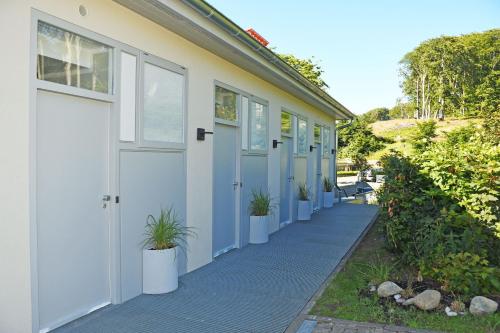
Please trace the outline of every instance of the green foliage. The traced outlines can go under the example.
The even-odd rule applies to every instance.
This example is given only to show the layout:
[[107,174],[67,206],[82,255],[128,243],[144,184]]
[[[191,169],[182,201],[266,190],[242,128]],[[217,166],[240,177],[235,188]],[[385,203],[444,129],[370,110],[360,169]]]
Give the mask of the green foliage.
[[355,159],[369,154],[383,148],[384,144],[383,140],[375,136],[370,128],[369,128],[367,123],[363,120],[356,118],[350,126],[338,130],[338,144],[340,157]]
[[[460,294],[479,291],[488,292],[500,291],[498,283],[493,283],[492,274],[499,271],[488,268],[499,266],[500,258],[499,198],[500,190],[500,158],[498,142],[499,138],[488,130],[476,128],[474,132],[468,127],[450,133],[445,141],[435,143],[425,151],[410,157],[394,154],[383,157],[382,162],[386,175],[384,185],[378,194],[378,200],[382,207],[381,215],[389,247],[401,256],[403,262],[417,266],[426,274],[447,283],[450,289]],[[461,274],[456,263],[465,260],[469,260],[469,269],[474,278],[459,280],[457,276]]]
[[412,51],[405,55],[401,62],[402,66],[401,71],[403,90],[415,107],[418,117],[428,119],[443,114],[454,116],[491,116],[499,112],[500,88],[500,29],[494,29],[480,33],[474,33],[455,37],[445,36],[428,40],[422,43]]
[[422,152],[432,143],[432,139],[436,137],[436,122],[433,120],[427,120],[429,121],[418,122],[416,130],[411,138],[411,142],[414,149],[418,153]]
[[253,189],[252,192],[252,198],[249,205],[250,215],[255,216],[266,216],[271,215],[274,207],[271,196],[268,192],[264,192],[261,190],[257,190]]
[[324,177],[323,180],[323,191],[326,192],[332,192],[333,190],[334,185],[332,180],[329,178],[328,177]]
[[381,259],[380,255],[377,253],[374,260],[367,262],[360,263],[357,265],[359,274],[364,278],[367,283],[374,285],[378,285],[385,281],[389,280],[394,269],[396,265],[396,262],[390,263],[385,260]]
[[462,295],[469,298],[475,295],[483,294],[487,294],[496,289],[500,290],[499,286],[500,280],[498,268],[490,267],[487,260],[478,255],[465,252],[452,253],[437,261],[427,274],[431,276],[441,283],[444,289],[451,292]]
[[310,190],[305,183],[299,183],[298,186],[298,196],[299,200],[304,201],[310,200]]
[[306,59],[302,59],[298,58],[291,54],[279,54],[279,57],[282,59],[301,74],[312,83],[322,89],[328,88],[328,86],[322,77],[324,71],[319,64],[315,61],[314,57]]
[[148,215],[145,233],[145,239],[143,243],[143,247],[150,247],[155,250],[162,250],[185,245],[185,241],[188,236],[195,236],[195,233],[188,228],[180,224],[180,220],[172,207],[168,209],[162,209],[158,218],[156,218],[152,215]]
[[379,107],[381,108],[376,108],[369,111],[359,116],[362,120],[369,124],[378,121],[390,120],[389,109],[385,107]]
[[341,177],[344,176],[356,176],[358,173],[359,172],[354,170],[352,171],[345,171],[339,170],[341,171],[337,171],[337,176]]

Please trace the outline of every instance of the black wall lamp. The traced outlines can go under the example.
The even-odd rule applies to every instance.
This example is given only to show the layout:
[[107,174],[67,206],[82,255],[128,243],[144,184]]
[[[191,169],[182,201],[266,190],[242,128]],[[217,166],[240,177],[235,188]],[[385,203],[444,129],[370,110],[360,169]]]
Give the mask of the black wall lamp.
[[309,151],[311,152],[318,147],[311,145],[310,144]]
[[200,141],[204,141],[205,139],[205,135],[208,134],[215,134],[212,132],[207,131],[203,128],[197,128],[197,140]]
[[272,144],[272,146],[274,149],[278,147],[278,144],[282,144],[284,143],[275,139],[273,139]]
[[334,155],[336,154],[336,149],[333,148],[331,151],[331,154]]

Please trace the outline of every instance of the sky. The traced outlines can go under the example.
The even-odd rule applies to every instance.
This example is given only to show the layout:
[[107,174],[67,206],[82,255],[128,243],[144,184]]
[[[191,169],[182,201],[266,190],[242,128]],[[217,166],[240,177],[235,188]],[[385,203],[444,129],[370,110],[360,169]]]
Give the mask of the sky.
[[290,53],[301,58],[315,57],[325,72],[324,77],[330,88],[328,92],[341,103],[357,115],[377,107],[392,107],[402,94],[399,84],[400,80],[398,74],[399,62],[404,55],[413,49],[422,41],[443,35],[457,35],[488,30],[494,28],[500,28],[500,0],[300,0],[206,0],[212,5],[244,29],[251,27],[270,42],[269,47],[275,47],[277,53]]

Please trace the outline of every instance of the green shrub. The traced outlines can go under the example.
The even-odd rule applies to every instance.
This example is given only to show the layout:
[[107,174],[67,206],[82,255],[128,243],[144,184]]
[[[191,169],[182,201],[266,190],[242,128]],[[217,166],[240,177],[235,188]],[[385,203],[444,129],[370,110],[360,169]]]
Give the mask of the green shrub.
[[449,135],[447,140],[427,146],[427,150],[411,157],[406,157],[396,153],[383,157],[382,162],[385,174],[385,183],[378,193],[378,200],[381,206],[380,216],[383,222],[388,247],[394,252],[399,254],[403,262],[420,268],[422,273],[441,282],[450,290],[458,294],[468,295],[472,293],[491,293],[499,290],[498,266],[500,262],[500,226],[499,222],[500,168],[499,140],[495,133],[489,130],[464,128]]
[[482,294],[490,294],[500,291],[500,280],[498,276],[499,270],[489,266],[489,261],[478,255],[464,252],[454,254],[449,254],[436,262],[432,268],[423,271],[442,284],[444,289],[467,297]]
[[421,152],[425,150],[432,143],[432,139],[437,136],[436,131],[437,126],[435,120],[427,120],[429,121],[418,122],[416,130],[411,139],[411,143],[416,152]]
[[351,171],[337,171],[337,176],[341,177],[344,176],[356,176],[358,173],[358,171],[353,170]]
[[162,209],[158,218],[156,218],[152,215],[148,215],[145,233],[145,239],[143,243],[143,247],[150,247],[156,250],[162,250],[172,248],[179,246],[184,247],[187,236],[193,236],[196,234],[189,228],[181,225],[180,220],[172,207],[168,209]]
[[323,180],[323,188],[324,192],[332,192],[333,190],[334,184],[330,178],[326,177],[324,177]]
[[304,183],[299,183],[298,186],[298,194],[299,200],[304,201],[310,200],[310,191],[306,184]]
[[254,189],[252,192],[252,198],[250,202],[249,209],[251,216],[266,216],[271,214],[274,207],[272,201],[271,195],[267,192],[264,192],[261,190],[258,191]]

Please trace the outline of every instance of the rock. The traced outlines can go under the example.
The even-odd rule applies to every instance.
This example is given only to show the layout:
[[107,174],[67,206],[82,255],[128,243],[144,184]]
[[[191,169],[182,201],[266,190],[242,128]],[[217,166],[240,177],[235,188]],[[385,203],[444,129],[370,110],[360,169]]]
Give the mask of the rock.
[[425,310],[431,310],[436,308],[439,304],[441,299],[441,293],[435,290],[426,290],[415,297],[409,299],[402,304],[406,306],[409,305],[414,305],[420,309]]
[[451,316],[456,316],[459,314],[456,312],[452,311],[450,307],[447,306],[445,309],[445,314],[446,312],[447,316],[453,317]]
[[406,299],[402,297],[398,299],[396,299],[396,303],[401,304],[403,304],[406,300]]
[[496,311],[498,307],[498,303],[492,300],[482,296],[477,296],[473,298],[472,298],[469,309],[470,313],[474,315],[481,315],[490,314],[496,312]]
[[386,281],[379,285],[378,289],[377,290],[378,296],[383,297],[387,297],[400,293],[403,289],[393,282],[389,281]]
[[396,301],[400,299],[401,297],[401,295],[399,294],[397,294],[393,296]]
[[371,293],[372,291],[372,293],[375,292],[377,290],[376,286],[373,285],[369,287],[371,288],[369,289]]

